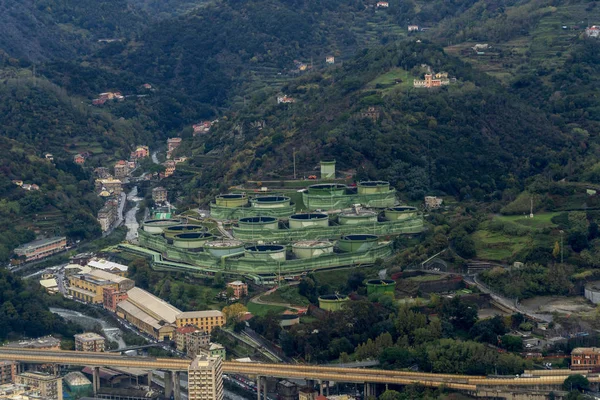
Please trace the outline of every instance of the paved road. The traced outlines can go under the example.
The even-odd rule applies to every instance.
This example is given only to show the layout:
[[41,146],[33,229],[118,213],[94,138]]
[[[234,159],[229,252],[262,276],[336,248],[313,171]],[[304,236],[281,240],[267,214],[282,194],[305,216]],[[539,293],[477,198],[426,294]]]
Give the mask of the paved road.
[[135,202],[135,206],[126,213],[125,220],[125,224],[128,230],[126,237],[126,240],[132,243],[136,243],[137,241],[138,235],[137,231],[139,227],[139,224],[136,219],[136,214],[139,209],[139,203],[142,199],[137,196],[138,192],[137,186],[133,186],[135,187],[127,194],[127,200]]
[[[280,306],[296,310],[297,311],[302,311],[306,310],[307,306],[294,305],[286,303],[279,303],[266,301],[262,300],[262,296],[267,295],[267,296],[271,294],[277,290],[282,287],[276,287],[265,292],[259,294],[251,299],[250,301],[259,304],[263,305]],[[290,286],[297,285],[301,282],[297,281],[294,281],[289,283]]]
[[159,159],[158,161],[157,154],[158,152],[156,151],[151,154],[152,163],[153,162],[155,164],[160,164]]

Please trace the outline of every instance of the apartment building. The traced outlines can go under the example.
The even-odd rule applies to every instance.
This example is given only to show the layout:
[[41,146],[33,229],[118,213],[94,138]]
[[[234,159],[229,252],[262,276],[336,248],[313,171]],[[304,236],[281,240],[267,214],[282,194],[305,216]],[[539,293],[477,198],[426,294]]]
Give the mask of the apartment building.
[[200,329],[205,331],[210,334],[214,328],[225,325],[226,320],[224,315],[221,311],[215,310],[208,310],[204,311],[197,311],[183,312],[178,315],[175,322],[177,327],[182,327],[188,325],[193,325]]
[[52,238],[36,240],[22,245],[14,249],[14,252],[17,256],[24,257],[26,261],[30,261],[44,258],[61,251],[65,250],[66,246],[66,237],[54,237]]
[[75,343],[75,351],[94,352],[103,352],[105,349],[105,338],[97,333],[91,332],[88,332],[80,334],[74,335]]
[[222,359],[219,357],[213,357],[202,355],[196,357],[189,366],[188,371],[188,400],[222,400],[224,396],[222,374],[223,376],[222,365]]
[[40,372],[24,372],[16,376],[15,381],[16,385],[25,385],[39,392],[42,398],[46,400],[63,400],[62,379],[60,376],[47,374]]

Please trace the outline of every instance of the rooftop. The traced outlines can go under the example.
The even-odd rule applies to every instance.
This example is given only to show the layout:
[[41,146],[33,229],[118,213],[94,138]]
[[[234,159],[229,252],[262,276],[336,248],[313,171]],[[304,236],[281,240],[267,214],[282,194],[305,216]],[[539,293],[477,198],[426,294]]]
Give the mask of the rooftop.
[[18,374],[18,376],[35,379],[42,380],[50,380],[61,379],[60,376],[53,375],[41,372],[35,371],[28,371],[20,374]]
[[94,332],[85,332],[85,333],[73,335],[76,340],[88,341],[97,340],[104,340],[104,337]]
[[178,315],[182,314],[181,310],[180,310],[161,299],[140,288],[134,287],[128,291],[128,301],[141,308],[150,315],[154,315],[159,318],[169,323],[174,323]]
[[11,342],[4,345],[5,347],[16,348],[40,348],[60,346],[60,340],[51,336],[41,337],[36,339]]
[[213,367],[215,363],[219,362],[220,358],[218,357],[213,357],[205,355],[199,355],[194,359],[190,365],[189,369],[196,369],[200,368]]
[[69,386],[83,386],[90,385],[92,384],[89,379],[87,379],[83,373],[79,372],[70,372],[64,376],[64,380],[66,381]]
[[56,279],[52,278],[50,279],[46,279],[40,280],[40,285],[45,288],[47,289],[57,287],[58,285]]
[[16,248],[15,251],[20,250],[32,249],[35,248],[54,243],[62,240],[66,240],[66,237],[62,236],[58,237],[54,237],[45,239],[41,239],[30,242],[22,245]]
[[150,315],[131,302],[128,299],[118,303],[117,308],[121,309],[135,318],[141,321],[150,326],[154,329],[159,330],[162,326],[159,320]]
[[123,272],[127,272],[128,266],[103,259],[96,258],[89,261],[87,265],[94,268],[102,270],[114,270],[116,269]]
[[580,347],[572,350],[571,354],[583,354],[596,353],[596,354],[600,353],[600,348],[598,347]]
[[131,280],[128,278],[122,277],[118,275],[102,270],[97,269],[93,269],[89,274],[90,275],[97,278],[112,282],[119,284]]

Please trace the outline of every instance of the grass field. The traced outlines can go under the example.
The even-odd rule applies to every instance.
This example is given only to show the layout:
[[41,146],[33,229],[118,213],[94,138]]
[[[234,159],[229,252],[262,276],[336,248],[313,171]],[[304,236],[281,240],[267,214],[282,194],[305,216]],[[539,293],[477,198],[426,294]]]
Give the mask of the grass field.
[[380,88],[384,89],[386,88],[393,87],[397,88],[400,87],[404,88],[404,87],[408,88],[412,86],[413,78],[407,71],[399,68],[395,68],[379,76],[367,85],[368,88]]
[[249,302],[247,305],[248,311],[254,315],[263,316],[270,312],[273,312],[279,314],[283,312],[287,309],[286,307],[266,305]]
[[406,279],[408,280],[420,282],[433,281],[443,279],[443,277],[438,275],[418,275],[420,276],[415,276],[407,278]]
[[288,304],[300,306],[308,306],[310,303],[306,297],[300,295],[297,284],[293,286],[284,286],[270,294],[271,295],[264,296],[263,295],[261,299],[268,302]]
[[552,228],[556,226],[551,220],[551,219],[556,216],[560,213],[549,212],[551,213],[546,213],[534,214],[534,218],[531,218],[519,215],[503,216],[497,216],[493,218],[501,221],[513,222],[525,226],[537,229]]
[[484,230],[479,230],[472,235],[475,245],[478,258],[489,260],[500,261],[506,260],[523,249],[532,239],[528,236],[508,236],[499,232],[492,232]]

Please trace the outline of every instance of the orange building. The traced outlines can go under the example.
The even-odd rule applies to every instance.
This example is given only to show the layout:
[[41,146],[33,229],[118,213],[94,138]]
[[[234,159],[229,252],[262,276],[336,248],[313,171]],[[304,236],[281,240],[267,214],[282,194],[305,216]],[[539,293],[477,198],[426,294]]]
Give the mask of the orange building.
[[117,305],[122,301],[126,300],[128,297],[127,291],[123,290],[119,290],[114,288],[105,288],[103,291],[103,307],[113,312],[116,312]]
[[235,298],[239,299],[247,295],[248,293],[248,285],[245,283],[238,280],[238,281],[231,282],[227,283],[227,287],[229,287],[233,289]]
[[573,349],[571,353],[571,370],[587,370],[598,369],[600,366],[600,348],[597,347],[585,348],[582,347]]

